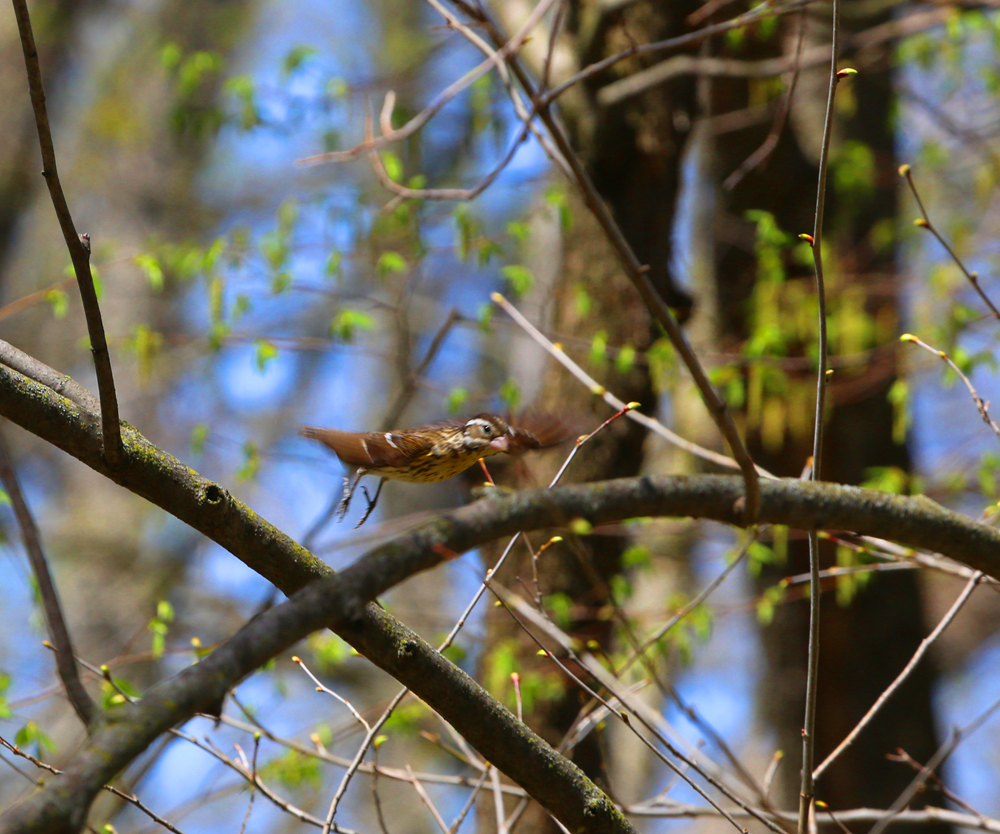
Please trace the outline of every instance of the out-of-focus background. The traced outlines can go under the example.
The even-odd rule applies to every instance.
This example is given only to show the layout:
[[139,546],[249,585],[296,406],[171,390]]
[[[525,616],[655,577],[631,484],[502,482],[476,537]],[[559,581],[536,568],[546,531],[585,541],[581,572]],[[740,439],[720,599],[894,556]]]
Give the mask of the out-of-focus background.
[[[123,418],[164,449],[222,485],[337,568],[413,521],[466,503],[482,472],[433,486],[389,483],[365,527],[329,520],[345,471],[333,455],[295,434],[302,424],[376,431],[536,404],[590,431],[614,413],[489,300],[497,290],[610,391],[703,446],[727,453],[681,366],[622,272],[579,195],[535,135],[517,144],[498,178],[473,201],[398,198],[380,184],[365,153],[348,162],[302,165],[300,159],[362,142],[367,108],[377,120],[390,90],[398,128],[485,57],[430,4],[406,2],[43,2],[31,3],[63,182],[78,229],[90,233]],[[997,502],[997,441],[945,364],[898,337],[908,330],[957,361],[987,402],[996,394],[996,322],[939,243],[912,221],[921,214],[897,167],[908,162],[933,225],[997,298],[1000,24],[994,3],[843,2],[844,65],[860,71],[837,90],[826,229],[832,374],[825,478],[929,496],[977,517]],[[811,253],[795,237],[812,229],[829,56],[830,6],[817,3],[709,38],[693,48],[633,56],[570,87],[555,107],[593,182],[729,403],[757,461],[779,475],[799,475],[810,453],[816,341]],[[20,429],[3,425],[58,583],[79,654],[137,692],[193,661],[194,648],[222,641],[278,595],[265,580],[182,524]],[[795,530],[767,532],[715,593],[655,647],[655,658],[626,675],[676,736],[732,774],[742,767],[759,783],[781,749],[770,797],[780,807],[795,808],[805,660],[804,543]],[[518,548],[499,582],[528,601],[536,591],[553,622],[615,665],[724,569],[737,537],[721,525],[658,520],[582,532],[544,551],[534,585],[531,554]],[[14,16],[0,12],[0,337],[97,391],[78,296],[44,184]],[[916,773],[897,753],[922,761],[994,702],[1000,677],[997,592],[982,586],[878,720],[820,781],[817,794],[834,808],[887,807]],[[819,756],[829,753],[899,671],[960,590],[963,581],[935,571],[860,569],[825,578],[818,735]],[[262,775],[288,801],[323,819],[344,770],[309,751],[353,757],[364,729],[285,657],[240,685],[222,726],[195,720],[185,729],[231,756],[253,749],[253,722],[300,746],[264,738],[257,756]],[[0,734],[57,767],[81,743],[82,730],[60,691],[13,515],[1,507]],[[747,2],[564,2],[546,13],[520,58],[533,83],[554,87],[602,57],[736,17]],[[412,188],[472,187],[505,157],[522,130],[503,79],[494,69],[457,94],[421,129],[378,152],[388,178]],[[517,670],[526,722],[557,744],[580,713],[580,693],[487,597],[473,612],[448,655],[512,707]],[[183,832],[239,831],[249,800],[245,782],[209,751],[167,736],[118,780]],[[716,819],[667,817],[663,809],[700,799],[621,728],[607,723],[583,738],[573,756],[618,801],[650,812],[633,820],[642,831],[729,825]],[[435,643],[453,627],[498,552],[487,548],[412,580],[384,600],[387,609]],[[623,418],[595,437],[565,474],[568,482],[655,472],[695,472],[705,465]],[[955,749],[940,773],[953,798],[933,782],[917,800],[1000,817],[1000,719],[992,718]],[[386,724],[378,762],[436,774],[469,773],[445,725],[412,698]],[[295,648],[312,671],[372,721],[399,687],[329,633]],[[409,783],[379,779],[385,829],[395,834],[437,830]],[[569,449],[490,465],[499,486],[544,485]],[[369,775],[355,777],[336,820],[361,832],[380,829]],[[132,832],[156,827],[134,808],[106,795],[93,808],[91,824]],[[245,826],[251,832],[311,829],[259,795]],[[29,791],[32,765],[1,754],[0,809]],[[450,824],[471,792],[428,779],[427,790]],[[533,4],[497,2],[486,9],[507,34],[521,26]],[[851,568],[878,560],[843,543],[826,543],[825,564]],[[460,830],[493,830],[492,797],[474,806]],[[527,809],[518,831],[555,830],[537,808]]]

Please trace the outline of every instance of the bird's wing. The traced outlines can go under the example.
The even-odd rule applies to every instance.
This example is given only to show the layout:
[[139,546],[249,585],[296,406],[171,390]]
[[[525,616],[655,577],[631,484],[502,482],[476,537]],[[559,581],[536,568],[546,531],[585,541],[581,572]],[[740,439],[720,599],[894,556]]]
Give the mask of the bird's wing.
[[349,432],[333,429],[323,429],[311,427],[303,427],[299,434],[317,440],[332,449],[345,464],[369,469],[392,468],[403,466],[415,456],[428,450],[431,445],[427,438],[409,431],[380,433],[376,432]]
[[568,439],[573,433],[571,428],[565,420],[556,415],[538,411],[527,410],[516,416],[512,416],[508,421],[514,450],[540,449],[556,445]]

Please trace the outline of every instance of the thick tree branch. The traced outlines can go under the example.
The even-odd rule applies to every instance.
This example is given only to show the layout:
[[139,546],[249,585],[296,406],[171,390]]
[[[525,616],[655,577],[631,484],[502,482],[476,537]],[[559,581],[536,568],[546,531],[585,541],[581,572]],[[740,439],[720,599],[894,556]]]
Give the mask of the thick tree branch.
[[[406,685],[455,726],[487,758],[520,783],[572,830],[578,823],[590,830],[630,830],[607,799],[577,770],[534,736],[475,682],[381,609],[369,605],[360,616],[348,619],[360,604],[416,570],[426,569],[449,555],[521,530],[564,525],[579,517],[595,525],[638,516],[692,516],[739,525],[742,516],[736,504],[745,484],[739,476],[647,477],[522,492],[508,497],[487,498],[418,527],[372,553],[336,579],[312,585],[301,599],[318,600],[322,616],[303,625],[281,605],[283,619],[267,626],[275,636],[257,637],[258,620],[250,624],[224,653],[205,672],[208,692],[166,689],[183,707],[158,706],[149,735],[218,700],[218,694],[260,662],[257,642],[275,652],[306,630],[337,620],[336,631],[364,655]],[[331,572],[324,564],[223,490],[148,442],[132,427],[122,424],[126,466],[112,473],[101,454],[101,434],[79,407],[44,386],[0,364],[0,413],[203,532],[290,595]],[[844,486],[788,480],[762,482],[760,520],[804,529],[821,528],[876,534],[909,546],[933,549],[1000,579],[1000,532],[920,497],[909,498]],[[108,777],[105,738],[138,755],[135,727],[124,733],[116,723],[101,730],[67,774],[74,774],[49,792],[53,801],[80,782],[96,792]],[[35,804],[38,828],[16,828],[5,822],[0,830],[73,830],[41,825],[49,817]],[[358,585],[347,588],[344,577],[357,577]],[[141,704],[151,697],[167,699],[157,687]],[[180,686],[177,679],[162,686]],[[61,813],[81,813],[63,807]]]

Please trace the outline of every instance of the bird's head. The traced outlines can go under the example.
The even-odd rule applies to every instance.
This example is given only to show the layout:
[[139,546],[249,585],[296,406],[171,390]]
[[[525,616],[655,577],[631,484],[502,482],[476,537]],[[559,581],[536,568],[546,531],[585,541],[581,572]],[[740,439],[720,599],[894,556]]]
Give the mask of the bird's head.
[[483,455],[489,455],[509,451],[511,437],[510,429],[506,421],[496,415],[484,413],[476,416],[467,421],[462,429],[464,444],[468,449],[480,450]]

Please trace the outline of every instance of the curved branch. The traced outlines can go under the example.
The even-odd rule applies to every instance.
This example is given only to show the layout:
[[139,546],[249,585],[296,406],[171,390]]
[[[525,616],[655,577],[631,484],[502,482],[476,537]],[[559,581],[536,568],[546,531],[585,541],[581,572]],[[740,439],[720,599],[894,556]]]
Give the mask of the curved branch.
[[[290,602],[257,619],[206,660],[148,693],[136,710],[99,729],[66,774],[13,811],[22,825],[4,818],[0,831],[33,830],[59,808],[62,820],[84,813],[62,797],[90,795],[163,730],[217,701],[220,694],[263,661],[310,631],[328,624],[371,661],[401,681],[454,725],[485,757],[525,787],[571,830],[630,831],[630,826],[605,797],[576,768],[543,743],[470,678],[379,607],[360,604],[414,573],[499,536],[542,527],[563,526],[580,517],[595,525],[638,516],[690,516],[737,524],[742,520],[736,501],[744,492],[740,476],[653,476],[521,492],[512,496],[486,498],[410,530],[332,578],[325,565],[225,491],[148,442],[132,427],[122,424],[127,466],[112,473],[101,455],[101,432],[79,407],[40,384],[0,364],[0,413],[195,527],[290,595],[314,582]],[[908,546],[933,549],[1000,579],[1000,532],[921,497],[908,498],[851,487],[790,479],[761,482],[760,520],[805,529],[847,529],[893,539]],[[73,827],[57,825],[43,830],[72,831]]]

